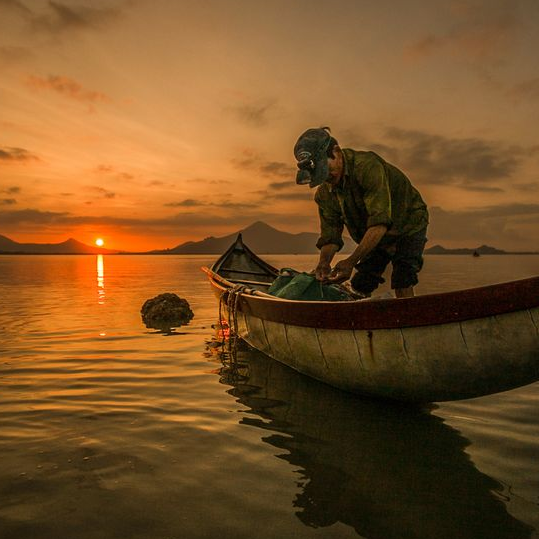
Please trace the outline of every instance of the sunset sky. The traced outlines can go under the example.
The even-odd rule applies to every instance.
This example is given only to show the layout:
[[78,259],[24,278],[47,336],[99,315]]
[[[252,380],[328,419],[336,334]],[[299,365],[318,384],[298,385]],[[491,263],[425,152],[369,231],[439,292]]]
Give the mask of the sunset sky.
[[307,128],[328,125],[343,147],[375,150],[406,173],[421,192],[431,211],[429,245],[476,246],[484,243],[507,249],[539,249],[539,2],[535,0],[380,0],[376,2],[359,0],[214,0],[189,2],[181,0],[0,0],[0,233],[18,242],[60,242],[72,237],[89,244],[102,236],[106,247],[127,250],[173,247],[185,241],[228,234],[259,220],[289,232],[317,231],[319,223],[311,189],[295,185],[295,164],[292,149],[299,134]]

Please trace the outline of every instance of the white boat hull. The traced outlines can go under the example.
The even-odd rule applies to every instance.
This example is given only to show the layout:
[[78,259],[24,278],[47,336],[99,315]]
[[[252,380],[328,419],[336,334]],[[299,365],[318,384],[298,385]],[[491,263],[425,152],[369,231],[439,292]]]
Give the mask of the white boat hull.
[[462,399],[494,393],[527,384],[539,379],[539,307],[489,317],[429,326],[365,330],[324,329],[286,324],[266,320],[237,311],[238,334],[253,347],[274,359],[302,373],[347,391],[409,401],[426,402]]

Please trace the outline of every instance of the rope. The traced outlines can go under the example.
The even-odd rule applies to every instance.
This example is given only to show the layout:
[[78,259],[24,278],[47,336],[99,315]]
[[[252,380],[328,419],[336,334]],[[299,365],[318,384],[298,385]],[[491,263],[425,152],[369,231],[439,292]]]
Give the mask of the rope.
[[[228,346],[228,350],[234,362],[236,360],[236,356],[238,335],[238,326],[237,311],[241,293],[252,293],[252,291],[245,286],[247,285],[236,284],[234,287],[227,289],[220,295],[219,306],[219,322],[222,328],[223,317],[222,314],[223,304],[226,303],[227,317],[226,323],[227,322],[229,331]],[[222,343],[223,349],[226,342],[225,332],[222,330]]]

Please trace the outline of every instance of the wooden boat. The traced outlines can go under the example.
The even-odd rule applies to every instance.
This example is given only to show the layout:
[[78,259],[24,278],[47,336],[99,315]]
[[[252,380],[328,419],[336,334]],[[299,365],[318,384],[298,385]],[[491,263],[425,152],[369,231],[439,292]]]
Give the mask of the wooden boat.
[[233,245],[209,268],[203,268],[225,311],[234,319],[238,335],[255,348],[302,373],[347,391],[386,398],[416,402],[431,402],[471,398],[507,390],[539,380],[539,277],[465,290],[418,296],[412,298],[331,302],[323,301],[294,301],[277,298],[265,292],[279,271],[262,260],[244,245],[240,234]]

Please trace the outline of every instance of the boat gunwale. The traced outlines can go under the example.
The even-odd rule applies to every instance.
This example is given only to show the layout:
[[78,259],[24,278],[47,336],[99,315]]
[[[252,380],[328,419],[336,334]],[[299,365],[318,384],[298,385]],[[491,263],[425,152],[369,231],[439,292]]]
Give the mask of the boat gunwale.
[[[344,301],[309,301],[287,300],[263,294],[240,293],[237,309],[242,313],[278,323],[323,329],[361,330],[388,329],[440,325],[490,317],[539,307],[539,276],[524,279],[453,291],[421,295],[410,298]],[[223,294],[233,287],[234,283],[219,275],[210,268],[204,268],[213,287]]]

